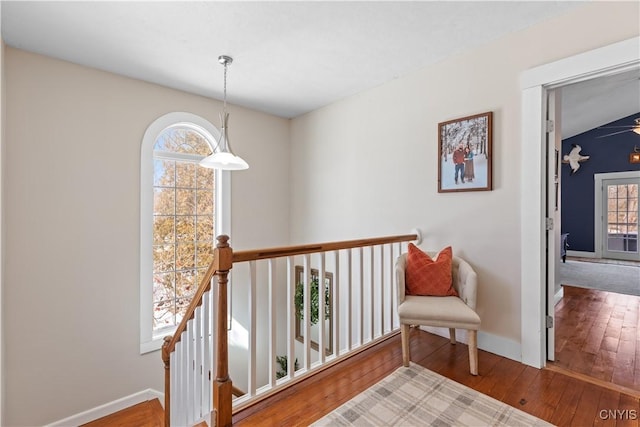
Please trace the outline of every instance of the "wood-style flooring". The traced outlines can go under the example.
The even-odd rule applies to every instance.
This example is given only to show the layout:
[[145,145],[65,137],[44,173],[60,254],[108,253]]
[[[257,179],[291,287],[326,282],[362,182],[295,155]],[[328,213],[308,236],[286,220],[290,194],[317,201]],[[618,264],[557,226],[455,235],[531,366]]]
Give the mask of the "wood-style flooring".
[[[479,349],[479,376],[469,375],[468,353],[467,346],[462,344],[451,345],[448,339],[412,328],[410,342],[413,362],[558,426],[585,426],[598,425],[639,427],[640,401],[637,397],[554,371],[545,369],[539,370]],[[233,423],[240,426],[304,426],[312,423],[380,380],[402,365],[400,336],[396,335],[357,355],[311,377],[234,415]],[[161,419],[157,411],[148,412],[149,407],[141,403],[142,416],[134,415],[130,408],[87,425],[91,427],[118,426],[157,427]],[[157,408],[160,403],[149,403]]]
[[[412,329],[411,343],[412,361],[465,385],[556,425],[565,426],[587,426],[596,425],[637,426],[640,415],[640,403],[639,398],[548,369],[539,370],[479,349],[479,376],[469,375],[467,346],[463,344],[451,345],[447,339],[418,330]],[[402,363],[400,336],[395,336],[373,348],[312,377],[235,415],[234,424],[245,426],[294,426],[310,424],[397,369]],[[620,414],[617,420],[611,418],[610,413]]]
[[640,297],[569,286],[564,286],[564,296],[555,309],[556,325],[556,360],[553,365],[559,367],[640,392]]
[[164,411],[162,406],[158,399],[143,402],[120,411],[83,425],[83,427],[164,427]]

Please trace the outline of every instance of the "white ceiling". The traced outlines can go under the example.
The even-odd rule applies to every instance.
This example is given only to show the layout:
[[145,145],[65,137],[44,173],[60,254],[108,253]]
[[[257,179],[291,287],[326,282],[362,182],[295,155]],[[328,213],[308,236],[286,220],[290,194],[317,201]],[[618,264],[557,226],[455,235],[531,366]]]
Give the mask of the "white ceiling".
[[[217,99],[222,99],[223,68],[217,61],[218,55],[225,54],[235,58],[228,75],[228,102],[285,117],[294,117],[391,80],[465,50],[470,49],[580,6],[581,2],[512,2],[352,1],[268,1],[142,2],[46,1],[5,1],[1,5],[3,39],[6,45]],[[579,95],[573,102],[581,102]]]
[[[567,138],[606,124],[624,117],[640,112],[640,67],[633,70],[607,77],[597,78],[566,86],[561,89],[562,111],[562,137]],[[634,121],[630,119],[628,125],[635,125]]]

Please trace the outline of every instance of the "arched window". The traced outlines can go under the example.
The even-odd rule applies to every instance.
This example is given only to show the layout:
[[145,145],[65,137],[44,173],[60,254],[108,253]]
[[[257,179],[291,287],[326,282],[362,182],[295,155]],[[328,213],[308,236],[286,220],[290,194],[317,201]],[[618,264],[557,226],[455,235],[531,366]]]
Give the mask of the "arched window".
[[224,215],[219,205],[229,205],[223,200],[228,194],[223,184],[227,176],[219,171],[200,167],[197,162],[211,153],[219,136],[218,130],[201,117],[187,113],[170,113],[158,119],[148,127],[143,139],[141,154],[141,225],[140,248],[141,252],[140,279],[141,314],[140,318],[141,344],[140,349],[142,353],[160,348],[164,336],[172,334],[182,317],[205,272],[212,260],[215,236],[221,233],[221,219]]

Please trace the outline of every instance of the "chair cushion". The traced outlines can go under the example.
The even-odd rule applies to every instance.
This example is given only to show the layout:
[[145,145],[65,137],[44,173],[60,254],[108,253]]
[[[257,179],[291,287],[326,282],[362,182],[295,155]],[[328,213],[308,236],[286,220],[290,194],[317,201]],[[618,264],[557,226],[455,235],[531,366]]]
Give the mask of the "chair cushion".
[[406,295],[439,296],[458,296],[458,294],[452,285],[452,250],[450,246],[442,249],[434,260],[427,254],[411,243],[409,243],[405,277]]
[[480,324],[480,318],[477,313],[464,303],[460,298],[452,296],[444,297],[435,297],[413,296],[408,295],[405,299],[398,307],[398,312],[400,319],[400,323],[414,325],[412,324],[438,327],[455,328],[477,330]]

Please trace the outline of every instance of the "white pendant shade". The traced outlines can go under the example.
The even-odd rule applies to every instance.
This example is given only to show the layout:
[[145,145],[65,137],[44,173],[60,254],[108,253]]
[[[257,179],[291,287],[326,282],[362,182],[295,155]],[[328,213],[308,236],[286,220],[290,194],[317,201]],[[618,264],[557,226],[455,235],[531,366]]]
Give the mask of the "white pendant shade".
[[208,168],[212,168],[226,170],[243,170],[249,168],[248,164],[241,158],[229,152],[219,152],[211,155],[201,160],[199,163],[200,166]]
[[220,118],[222,123],[221,135],[217,147],[217,153],[215,149],[213,154],[203,159],[199,163],[200,166],[208,168],[212,168],[226,170],[240,170],[249,169],[249,164],[241,158],[232,153],[228,138],[228,120],[229,114],[225,112],[220,114]]

